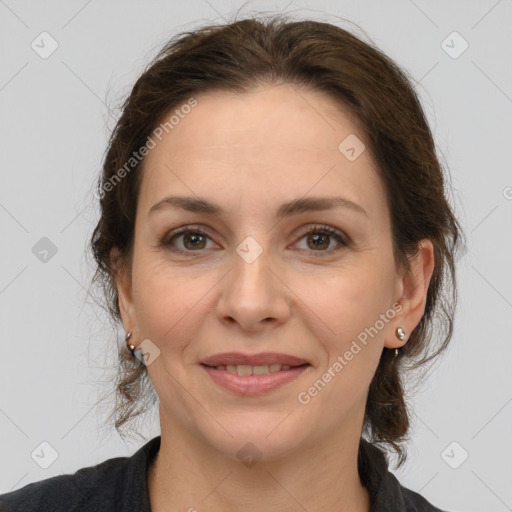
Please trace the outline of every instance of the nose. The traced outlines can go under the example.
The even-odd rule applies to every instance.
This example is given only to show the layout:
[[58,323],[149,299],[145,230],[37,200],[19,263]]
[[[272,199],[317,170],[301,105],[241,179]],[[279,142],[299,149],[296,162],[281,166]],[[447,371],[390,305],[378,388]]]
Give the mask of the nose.
[[286,322],[290,315],[291,291],[274,267],[271,256],[265,250],[254,259],[235,253],[232,269],[225,278],[221,287],[221,295],[217,304],[217,311],[220,321],[229,324],[237,324],[241,330],[258,332],[267,329],[271,325],[276,326]]

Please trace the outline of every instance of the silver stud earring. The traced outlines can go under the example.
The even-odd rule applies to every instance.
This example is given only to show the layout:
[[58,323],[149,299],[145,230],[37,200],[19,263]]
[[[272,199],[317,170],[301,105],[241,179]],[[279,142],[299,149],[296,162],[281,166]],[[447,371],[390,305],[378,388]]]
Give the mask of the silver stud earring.
[[[401,328],[403,327],[398,327],[396,330],[396,335],[398,339],[403,340],[405,339],[406,335],[405,331]],[[398,356],[399,351],[398,348],[395,348],[395,357]]]
[[402,328],[403,327],[398,327],[396,330],[396,336],[401,340],[405,339],[406,335],[406,334]]

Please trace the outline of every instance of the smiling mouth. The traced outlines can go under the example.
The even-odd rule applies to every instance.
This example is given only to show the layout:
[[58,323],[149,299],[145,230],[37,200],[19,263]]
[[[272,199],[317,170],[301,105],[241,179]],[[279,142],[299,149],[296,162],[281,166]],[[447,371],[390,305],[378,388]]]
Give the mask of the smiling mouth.
[[310,366],[309,363],[294,366],[283,364],[252,365],[222,365],[212,366],[201,363],[205,367],[220,371],[226,371],[231,374],[242,376],[259,375],[264,375],[299,368]]
[[210,366],[204,363],[200,363],[200,367],[202,367],[215,384],[228,391],[237,395],[246,396],[258,396],[268,394],[296,380],[312,366],[308,363],[294,366],[282,364],[250,365],[224,365]]

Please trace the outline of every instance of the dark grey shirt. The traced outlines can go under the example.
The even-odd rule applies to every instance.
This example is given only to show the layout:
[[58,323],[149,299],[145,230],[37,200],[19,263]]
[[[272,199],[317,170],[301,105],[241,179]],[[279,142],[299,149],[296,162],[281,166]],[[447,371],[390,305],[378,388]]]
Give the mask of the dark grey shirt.
[[[159,450],[161,437],[157,436],[149,441],[130,457],[120,457],[109,459],[97,465],[83,468],[72,474],[56,476],[41,481],[28,484],[20,489],[0,495],[0,512],[99,512],[150,512],[149,496],[147,484],[147,471]],[[435,507],[419,494],[402,486],[396,478],[388,469],[387,455],[379,448],[362,438],[360,445],[358,461],[358,468],[362,482],[369,490],[372,505],[371,512],[446,512]]]

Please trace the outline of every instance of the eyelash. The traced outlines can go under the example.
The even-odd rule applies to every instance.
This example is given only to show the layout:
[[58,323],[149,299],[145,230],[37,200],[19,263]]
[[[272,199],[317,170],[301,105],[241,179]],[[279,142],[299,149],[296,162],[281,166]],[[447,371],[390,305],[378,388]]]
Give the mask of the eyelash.
[[[337,247],[326,250],[320,250],[318,251],[310,250],[315,256],[322,257],[326,255],[330,255],[349,245],[342,233],[329,226],[323,225],[315,225],[310,227],[300,236],[299,240],[300,240],[310,234],[317,233],[333,237],[340,245]],[[172,241],[181,235],[192,233],[210,238],[209,235],[197,227],[193,226],[188,226],[166,234],[161,241],[161,245],[173,252],[182,253],[202,252],[200,250],[195,251],[178,249],[172,246]]]

